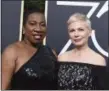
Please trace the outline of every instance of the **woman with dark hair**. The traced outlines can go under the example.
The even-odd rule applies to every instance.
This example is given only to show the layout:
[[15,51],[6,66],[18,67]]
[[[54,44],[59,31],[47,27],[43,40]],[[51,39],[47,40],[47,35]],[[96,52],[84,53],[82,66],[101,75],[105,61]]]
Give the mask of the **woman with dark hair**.
[[32,9],[24,12],[23,31],[23,40],[21,41],[19,41],[8,46],[4,51],[2,55],[2,90],[10,89],[15,90],[51,90],[56,89],[56,68],[57,60],[55,52],[50,48],[48,46],[44,46],[43,44],[43,40],[46,34],[46,25],[44,15],[39,9]]

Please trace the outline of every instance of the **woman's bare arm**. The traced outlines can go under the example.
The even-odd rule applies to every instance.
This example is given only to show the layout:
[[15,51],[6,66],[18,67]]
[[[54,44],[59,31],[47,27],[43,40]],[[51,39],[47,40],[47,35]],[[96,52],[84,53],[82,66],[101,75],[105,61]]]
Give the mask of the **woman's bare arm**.
[[14,47],[15,46],[10,46],[6,48],[2,55],[2,90],[4,90],[9,89],[11,80],[15,69],[15,62],[17,59],[16,51]]

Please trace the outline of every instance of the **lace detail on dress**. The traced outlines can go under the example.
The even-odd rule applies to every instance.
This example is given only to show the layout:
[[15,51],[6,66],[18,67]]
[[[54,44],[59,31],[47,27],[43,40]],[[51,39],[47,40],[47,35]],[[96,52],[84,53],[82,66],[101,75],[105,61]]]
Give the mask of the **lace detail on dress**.
[[92,70],[92,67],[88,65],[78,64],[68,63],[70,64],[61,64],[59,69],[58,76],[58,83],[59,89],[65,89],[63,90],[74,89],[76,90],[77,89],[80,90],[78,89],[83,90],[83,89],[86,90],[95,89],[95,86],[93,84],[93,79],[91,74]]

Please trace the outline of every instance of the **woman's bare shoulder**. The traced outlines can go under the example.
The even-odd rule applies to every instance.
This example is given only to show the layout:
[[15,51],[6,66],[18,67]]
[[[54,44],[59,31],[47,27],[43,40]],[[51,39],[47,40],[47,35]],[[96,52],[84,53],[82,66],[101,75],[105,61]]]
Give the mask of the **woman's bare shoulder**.
[[94,60],[97,65],[106,66],[106,61],[104,57],[100,54],[94,51],[92,51],[92,55],[94,59]]
[[7,55],[5,56],[10,55],[16,55],[17,51],[18,52],[20,44],[20,42],[15,42],[15,43],[8,45],[4,50],[2,54],[3,55]]
[[71,51],[67,51],[59,55],[58,56],[58,61],[68,61],[68,56],[70,55]]

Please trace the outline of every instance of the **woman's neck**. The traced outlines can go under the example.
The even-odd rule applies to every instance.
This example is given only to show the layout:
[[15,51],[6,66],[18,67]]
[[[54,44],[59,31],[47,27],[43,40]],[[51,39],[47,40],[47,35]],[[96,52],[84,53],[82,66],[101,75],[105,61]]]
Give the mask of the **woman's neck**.
[[86,51],[88,48],[89,50],[89,48],[88,44],[85,45],[76,47],[75,50],[75,51],[79,52],[80,51]]
[[29,41],[25,39],[22,41],[22,42],[27,45],[34,48],[37,48],[43,44],[41,43],[32,43]]
[[90,49],[87,43],[86,45],[80,46],[75,48],[74,51],[75,55],[80,56],[84,55],[86,53],[88,53],[86,52]]

